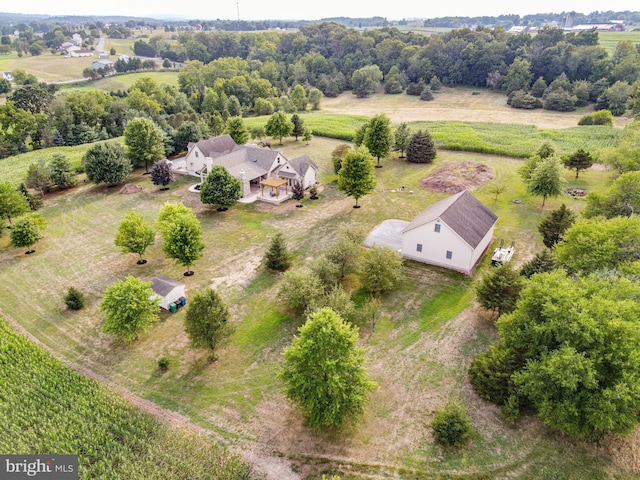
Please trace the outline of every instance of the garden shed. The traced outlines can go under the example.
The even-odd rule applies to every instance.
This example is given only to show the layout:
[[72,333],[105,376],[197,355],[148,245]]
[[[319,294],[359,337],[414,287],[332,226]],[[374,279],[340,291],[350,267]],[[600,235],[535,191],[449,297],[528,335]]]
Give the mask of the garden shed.
[[163,309],[170,310],[170,305],[180,303],[182,298],[186,299],[186,284],[165,276],[153,277],[151,288],[155,293],[153,297],[158,298],[158,305]]

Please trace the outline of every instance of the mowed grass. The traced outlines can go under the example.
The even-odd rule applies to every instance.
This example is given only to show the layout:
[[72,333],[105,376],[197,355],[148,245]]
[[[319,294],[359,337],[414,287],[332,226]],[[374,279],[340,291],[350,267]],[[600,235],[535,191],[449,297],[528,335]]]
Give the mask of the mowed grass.
[[150,71],[148,72],[139,72],[120,75],[109,76],[95,81],[85,82],[80,85],[70,84],[61,87],[65,90],[102,90],[107,92],[120,90],[125,91],[141,78],[150,78],[154,80],[159,84],[165,84],[174,86],[178,86],[178,72],[170,71]]
[[[353,201],[336,190],[329,154],[341,141],[316,136],[309,145],[286,138],[282,148],[289,159],[306,152],[319,164],[321,184],[320,201],[303,200],[304,208],[296,210],[291,201],[277,207],[260,204],[237,204],[223,214],[200,204],[198,197],[187,190],[197,179],[181,177],[168,192],[161,192],[138,170],[130,179],[144,189],[129,196],[103,186],[82,185],[64,194],[50,196],[42,212],[49,225],[33,256],[8,245],[7,234],[0,239],[0,280],[11,287],[0,291],[0,309],[64,358],[88,368],[154,402],[188,415],[192,420],[219,433],[228,442],[247,449],[265,448],[294,460],[301,468],[319,462],[316,472],[330,464],[340,471],[371,473],[395,472],[395,478],[439,478],[453,473],[461,478],[493,478],[528,473],[522,478],[534,478],[540,458],[546,458],[567,478],[603,477],[605,471],[622,472],[588,445],[575,445],[549,434],[535,419],[528,418],[516,429],[507,426],[498,418],[495,408],[478,399],[469,387],[465,373],[471,361],[495,336],[492,325],[479,321],[470,308],[475,281],[488,267],[486,258],[474,278],[409,261],[400,288],[384,297],[375,329],[369,324],[360,325],[361,342],[367,347],[371,373],[379,385],[360,427],[338,435],[313,433],[306,428],[298,412],[285,401],[277,374],[282,358],[281,353],[301,324],[284,310],[276,297],[282,277],[258,268],[269,239],[278,231],[285,233],[297,267],[306,265],[335,238],[338,225],[353,221],[370,230],[386,218],[411,219],[430,204],[449,195],[422,189],[420,179],[444,163],[468,160],[486,164],[493,168],[496,177],[473,193],[500,217],[495,237],[516,241],[518,265],[542,247],[536,226],[546,213],[564,202],[578,212],[585,202],[564,198],[550,199],[543,212],[540,199],[529,198],[516,174],[520,159],[442,150],[432,165],[414,165],[396,157],[382,160],[384,168],[376,170],[378,188],[360,201],[362,209],[352,209]],[[184,310],[162,315],[160,321],[131,345],[123,345],[101,332],[103,318],[99,305],[104,288],[131,273],[146,280],[161,274],[186,281],[189,297],[204,288],[215,287],[230,306],[235,333],[218,352],[219,360],[209,364],[207,352],[190,349],[183,330]],[[162,204],[180,201],[193,208],[204,228],[205,256],[196,262],[193,277],[182,277],[184,269],[163,257],[160,236],[145,256],[150,261],[144,266],[135,265],[136,255],[123,255],[112,242],[119,223],[129,210],[140,211],[152,225]],[[477,431],[472,447],[459,453],[442,452],[432,444],[427,425],[433,410],[453,396],[468,402]],[[82,289],[88,299],[86,309],[69,313],[61,301],[69,285]],[[579,178],[590,190],[603,191],[611,181],[612,172],[587,171]],[[156,361],[164,355],[172,360],[168,372],[159,375]],[[496,200],[489,189],[496,182],[508,187]],[[351,278],[349,283],[357,289],[357,279]],[[392,191],[405,184],[406,192]],[[571,180],[573,173],[567,170],[564,177]]]
[[0,71],[12,71],[17,69],[21,69],[37,77],[39,81],[43,81],[48,83],[69,81],[83,78],[82,73],[84,69],[91,66],[92,62],[97,61],[97,52],[91,57],[68,58],[59,54],[52,54],[49,50],[45,50],[41,55],[36,56],[26,55],[19,57],[16,52],[12,52],[6,55],[0,55]]
[[610,56],[614,55],[617,44],[622,41],[631,41],[635,46],[640,45],[640,30],[635,29],[630,31],[618,32],[598,32],[598,45],[604,48]]

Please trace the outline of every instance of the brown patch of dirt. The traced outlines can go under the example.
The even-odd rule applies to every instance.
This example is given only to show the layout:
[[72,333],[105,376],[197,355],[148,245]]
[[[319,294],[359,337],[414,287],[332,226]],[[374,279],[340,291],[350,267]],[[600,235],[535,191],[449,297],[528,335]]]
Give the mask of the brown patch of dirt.
[[421,180],[422,187],[437,192],[458,193],[466,189],[472,190],[490,180],[494,177],[494,172],[492,168],[486,165],[468,161],[461,161],[457,162],[449,162],[445,163]]
[[136,193],[142,190],[142,186],[135,184],[125,184],[119,191],[119,193],[123,194],[127,194]]

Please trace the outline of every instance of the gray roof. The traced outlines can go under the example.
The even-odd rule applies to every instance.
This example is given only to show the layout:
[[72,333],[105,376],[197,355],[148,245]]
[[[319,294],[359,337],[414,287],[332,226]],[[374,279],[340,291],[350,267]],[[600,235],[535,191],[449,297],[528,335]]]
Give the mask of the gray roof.
[[293,167],[300,176],[304,176],[310,167],[313,166],[317,171],[318,167],[315,163],[308,155],[304,154],[304,155],[299,156],[289,160],[289,164]]
[[183,287],[186,285],[183,283],[165,276],[160,276],[152,278],[152,283],[151,287],[154,292],[160,296],[163,297],[170,293],[174,288],[179,287]]
[[206,157],[214,157],[231,152],[237,145],[231,136],[227,134],[202,140],[196,143],[189,143],[188,148],[189,152],[196,144]]
[[430,206],[421,213],[402,231],[405,232],[421,226],[439,218],[444,223],[448,226],[473,248],[477,246],[488,232],[495,224],[498,217],[472,195],[467,189],[457,194],[435,203]]
[[278,155],[282,155],[280,151],[256,146],[239,145],[234,148],[234,152],[242,151],[245,156],[245,161],[254,164],[256,168],[262,169],[266,172],[269,172]]

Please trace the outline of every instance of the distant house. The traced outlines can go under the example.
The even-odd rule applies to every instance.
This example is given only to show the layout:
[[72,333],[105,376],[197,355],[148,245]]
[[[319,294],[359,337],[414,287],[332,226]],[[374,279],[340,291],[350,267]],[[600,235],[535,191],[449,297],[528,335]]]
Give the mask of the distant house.
[[153,298],[157,298],[159,307],[169,311],[170,308],[170,304],[178,301],[182,298],[186,298],[186,288],[185,284],[165,276],[153,277],[151,287],[154,292]]
[[99,70],[104,69],[109,70],[113,68],[114,66],[114,62],[102,60],[100,60],[92,62],[92,68],[95,70]]
[[9,81],[13,81],[13,77],[11,72],[2,72],[2,78],[7,80]]
[[91,50],[81,49],[80,47],[76,46],[72,46],[67,49],[67,56],[72,57],[84,57],[93,56],[93,51]]
[[429,206],[402,230],[402,256],[406,258],[448,268],[469,274],[492,242],[497,216],[473,196],[467,189],[457,194]]
[[102,52],[98,54],[98,58],[101,59],[108,59],[109,57],[109,53],[105,52]]
[[279,151],[252,145],[237,145],[229,135],[223,135],[188,144],[188,152],[185,158],[186,173],[204,179],[214,165],[223,165],[231,175],[242,182],[242,193],[244,197],[258,191],[267,179],[276,178],[284,180],[280,185],[286,188],[293,185],[294,181],[302,181],[306,189],[317,182],[318,167],[311,158],[305,155],[289,160]]

